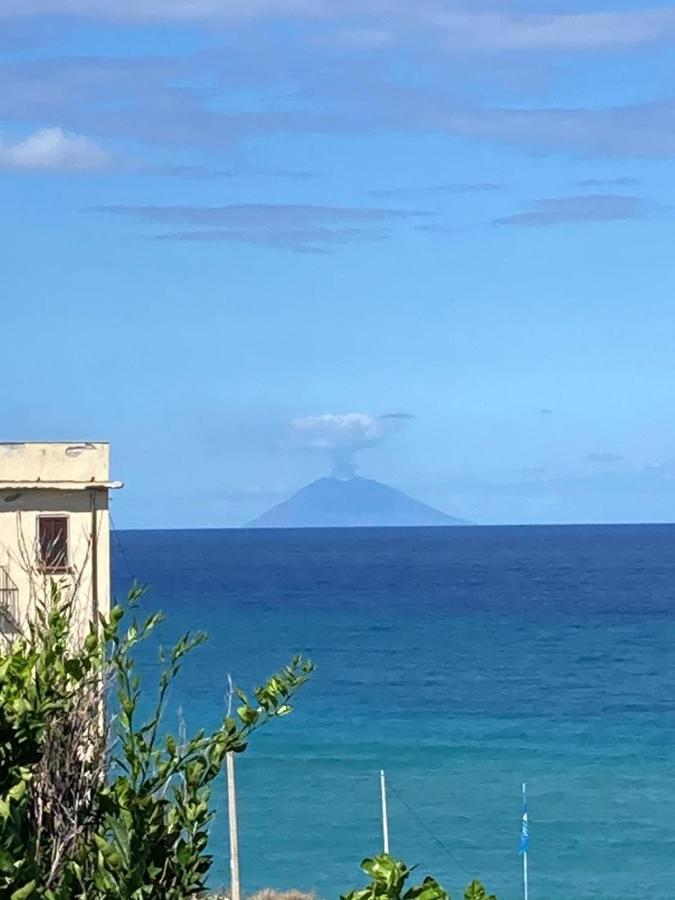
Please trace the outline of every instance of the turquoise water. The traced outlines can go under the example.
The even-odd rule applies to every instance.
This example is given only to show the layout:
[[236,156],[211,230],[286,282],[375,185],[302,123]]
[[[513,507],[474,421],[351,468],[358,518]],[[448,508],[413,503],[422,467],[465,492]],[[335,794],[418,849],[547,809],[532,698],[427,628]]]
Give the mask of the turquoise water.
[[[501,900],[515,900],[522,895],[519,855],[520,783],[526,779],[529,793],[531,899],[564,900],[583,898],[675,897],[675,527],[625,527],[412,529],[294,532],[221,531],[121,532],[114,537],[114,573],[118,592],[124,590],[131,573],[153,586],[143,605],[168,612],[161,639],[168,641],[186,628],[206,628],[212,639],[190,661],[171,697],[170,725],[182,711],[189,725],[214,724],[223,712],[228,671],[242,687],[258,681],[298,651],[313,657],[319,669],[291,717],[271,724],[238,761],[243,883],[246,891],[265,886],[311,888],[330,898],[360,883],[359,860],[380,849],[378,770],[384,767],[389,777],[392,852],[438,877],[455,897],[471,877],[481,876]],[[227,882],[228,856],[225,793],[219,782],[211,844],[214,888]],[[146,676],[157,668],[149,647],[140,659]]]

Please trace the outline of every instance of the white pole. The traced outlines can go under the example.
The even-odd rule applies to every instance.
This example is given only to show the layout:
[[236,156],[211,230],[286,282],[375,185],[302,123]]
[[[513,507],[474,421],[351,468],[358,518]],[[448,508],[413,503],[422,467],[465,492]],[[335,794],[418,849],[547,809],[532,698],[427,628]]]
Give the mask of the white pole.
[[237,807],[234,762],[234,753],[228,752],[226,757],[227,771],[229,832],[230,846],[231,890],[231,900],[240,900],[241,896],[240,887],[238,836]]
[[386,783],[384,770],[381,770],[380,775],[381,798],[382,818],[383,843],[384,853],[389,855],[389,830],[387,804]]
[[[523,878],[524,900],[528,900],[528,845],[526,842],[523,854]],[[525,831],[526,839],[529,839],[529,825],[526,801],[526,784],[522,783],[523,809],[523,827]]]

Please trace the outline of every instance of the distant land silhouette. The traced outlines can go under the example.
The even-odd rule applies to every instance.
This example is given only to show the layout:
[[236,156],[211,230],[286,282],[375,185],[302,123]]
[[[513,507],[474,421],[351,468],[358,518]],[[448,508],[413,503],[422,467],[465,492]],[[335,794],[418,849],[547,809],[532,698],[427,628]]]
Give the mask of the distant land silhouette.
[[288,499],[277,505],[249,523],[247,527],[258,528],[291,528],[413,526],[448,526],[470,524],[409,497],[401,491],[377,481],[356,476],[348,479],[329,477],[320,478],[301,489]]

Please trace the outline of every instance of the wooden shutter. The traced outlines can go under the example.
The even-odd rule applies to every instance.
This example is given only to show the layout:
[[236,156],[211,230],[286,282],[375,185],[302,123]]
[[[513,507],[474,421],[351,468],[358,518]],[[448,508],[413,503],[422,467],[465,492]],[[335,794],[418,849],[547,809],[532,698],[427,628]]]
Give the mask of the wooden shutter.
[[64,516],[40,516],[38,522],[38,538],[40,562],[45,571],[65,571],[68,567],[68,518]]

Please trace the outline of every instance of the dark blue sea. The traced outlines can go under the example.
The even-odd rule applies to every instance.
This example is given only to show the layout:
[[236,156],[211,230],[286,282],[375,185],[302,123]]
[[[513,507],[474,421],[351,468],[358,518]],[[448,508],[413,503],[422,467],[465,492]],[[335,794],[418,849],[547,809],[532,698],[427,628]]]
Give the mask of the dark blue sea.
[[[298,698],[293,716],[271,723],[237,762],[244,890],[266,886],[303,888],[329,898],[360,884],[359,860],[381,849],[378,771],[385,768],[389,780],[392,853],[440,879],[455,897],[477,875],[503,900],[522,897],[520,842],[520,782],[528,782],[530,822],[530,897],[539,899],[675,897],[675,526],[627,526],[275,531],[173,531],[119,532],[113,535],[115,591],[122,595],[132,575],[151,586],[143,607],[167,612],[160,639],[168,643],[186,629],[206,629],[211,640],[194,653],[172,693],[167,725],[214,725],[224,712],[228,672],[243,687],[255,684],[297,652],[311,656],[318,666],[314,679]],[[219,781],[215,800],[218,812],[211,836],[214,888],[228,883],[228,851],[225,790]],[[146,647],[139,659],[150,684],[158,671],[155,647]]]

